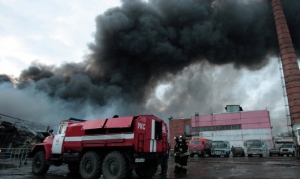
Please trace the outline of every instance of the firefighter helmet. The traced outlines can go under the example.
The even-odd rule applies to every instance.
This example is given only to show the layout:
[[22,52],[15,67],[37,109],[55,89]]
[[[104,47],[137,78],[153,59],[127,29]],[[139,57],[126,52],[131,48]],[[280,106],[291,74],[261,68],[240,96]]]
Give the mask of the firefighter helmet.
[[179,139],[186,140],[186,137],[184,135],[180,135]]

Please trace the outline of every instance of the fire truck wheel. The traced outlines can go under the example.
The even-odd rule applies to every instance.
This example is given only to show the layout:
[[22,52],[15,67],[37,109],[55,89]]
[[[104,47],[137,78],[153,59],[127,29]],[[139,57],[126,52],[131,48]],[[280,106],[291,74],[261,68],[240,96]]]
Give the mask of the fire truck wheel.
[[40,151],[36,153],[33,159],[32,164],[32,170],[33,174],[38,175],[42,175],[46,174],[50,166],[48,165],[47,165],[45,157],[45,151]]
[[81,164],[77,163],[69,163],[68,166],[69,171],[72,173],[80,172],[79,171],[79,167],[80,169],[79,165]]
[[152,178],[152,176],[156,173],[158,165],[157,165],[155,161],[149,160],[147,161],[146,161],[144,165],[140,167],[136,168],[135,169],[136,174],[141,178]]
[[93,179],[100,178],[101,172],[101,167],[102,163],[101,158],[99,154],[99,153],[93,151],[89,151],[85,153],[81,159],[80,163],[80,167],[79,167],[82,178],[89,179]]
[[104,159],[102,169],[103,174],[104,178],[111,179],[128,178],[131,174],[129,168],[128,163],[126,159],[123,154],[122,154],[118,151],[113,151],[106,155],[106,156]]

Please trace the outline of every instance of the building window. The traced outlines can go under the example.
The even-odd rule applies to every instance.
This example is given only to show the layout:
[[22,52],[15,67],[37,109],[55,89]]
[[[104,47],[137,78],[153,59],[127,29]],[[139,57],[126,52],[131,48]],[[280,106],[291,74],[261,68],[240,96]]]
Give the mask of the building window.
[[[241,124],[237,124],[239,125],[233,125],[217,126],[210,126],[198,127],[194,127],[192,128],[192,132],[198,132],[211,131],[226,130],[237,130],[241,129]],[[189,129],[189,125],[186,125],[186,129],[187,135],[190,130]]]
[[187,124],[185,126],[185,131],[187,135],[190,135],[190,126],[191,125]]

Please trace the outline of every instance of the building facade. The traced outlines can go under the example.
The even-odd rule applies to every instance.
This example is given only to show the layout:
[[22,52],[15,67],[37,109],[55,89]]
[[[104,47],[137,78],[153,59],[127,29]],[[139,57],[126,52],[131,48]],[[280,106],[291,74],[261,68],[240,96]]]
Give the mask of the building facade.
[[243,111],[241,107],[235,108],[237,107],[229,105],[225,108],[228,111],[225,113],[216,113],[208,115],[195,115],[190,118],[180,119],[173,119],[169,121],[170,129],[170,141],[173,149],[175,144],[174,137],[184,134],[190,135],[192,139],[193,138],[201,137],[213,140],[225,140],[229,141],[231,146],[240,147],[246,149],[245,144],[246,140],[258,139],[264,141],[269,149],[274,146],[272,135],[270,119],[269,110]]
[[186,134],[190,134],[191,130],[190,125],[191,127],[191,118],[184,118],[182,119],[171,119],[169,122],[169,129],[170,139],[171,149],[174,149],[175,143],[174,137]]
[[193,116],[191,119],[192,137],[200,137],[207,138],[213,140],[225,140],[229,141],[231,146],[240,147],[245,148],[244,144],[246,140],[257,139],[265,141],[268,147],[273,147],[273,142],[271,128],[269,112],[268,110],[262,110],[258,111],[244,111],[224,113],[207,115],[203,115]]

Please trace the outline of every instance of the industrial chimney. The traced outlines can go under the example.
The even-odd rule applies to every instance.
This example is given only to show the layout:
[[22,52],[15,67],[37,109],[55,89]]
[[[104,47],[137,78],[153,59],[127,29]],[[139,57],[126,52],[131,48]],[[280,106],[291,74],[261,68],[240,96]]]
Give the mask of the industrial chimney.
[[293,45],[292,41],[287,24],[282,7],[280,0],[271,0],[272,9],[273,9],[275,23],[278,39],[281,58],[284,76],[287,95],[289,107],[291,121],[291,125],[298,123],[300,123],[300,73],[295,51]]

